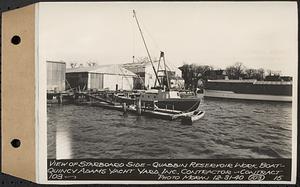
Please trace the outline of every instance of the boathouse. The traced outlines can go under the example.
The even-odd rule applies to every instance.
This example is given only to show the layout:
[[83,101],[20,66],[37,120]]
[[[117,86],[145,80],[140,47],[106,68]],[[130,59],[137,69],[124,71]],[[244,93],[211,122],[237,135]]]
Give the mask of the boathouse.
[[65,82],[66,76],[65,78],[66,70],[66,64],[65,62],[55,61],[46,61],[47,65],[47,92],[61,92],[65,90]]
[[[137,75],[134,79],[134,89],[151,89],[155,84],[155,80],[156,78],[155,73],[151,64],[149,61],[144,61],[146,62],[139,62],[129,63],[123,64],[123,68],[124,68],[136,74]],[[174,77],[175,77],[175,71],[168,71],[168,73],[170,80]],[[157,69],[158,63],[158,61],[154,61],[153,64],[155,68],[156,69]]]
[[69,88],[73,88],[81,90],[133,90],[133,80],[136,75],[130,71],[124,68],[120,65],[95,65],[97,66],[81,67],[67,69],[66,73],[66,77],[67,83]]

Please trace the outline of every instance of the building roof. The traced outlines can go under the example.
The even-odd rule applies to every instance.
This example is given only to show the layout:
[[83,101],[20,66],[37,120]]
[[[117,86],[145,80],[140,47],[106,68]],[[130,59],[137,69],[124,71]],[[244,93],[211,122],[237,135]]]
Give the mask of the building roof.
[[[150,66],[152,66],[150,61],[146,61],[144,62],[136,62],[126,63],[122,65],[125,68],[144,68]],[[154,62],[153,60],[153,64],[155,68],[156,69],[157,69],[158,63],[160,61],[155,60]],[[167,64],[166,64],[168,71],[174,71],[173,68],[172,68]],[[161,59],[160,65],[160,69],[164,67],[163,62]]]
[[[138,62],[126,63],[122,65],[123,67],[128,68],[145,68],[147,66],[151,66],[151,62],[149,61],[145,61],[147,62]],[[155,64],[156,64],[159,62],[157,61],[152,62]]]
[[82,73],[86,72],[93,73],[110,74],[115,75],[135,76],[137,75],[134,73],[122,67],[122,65],[115,64],[111,65],[99,65],[88,67],[87,67],[68,68],[65,73]]

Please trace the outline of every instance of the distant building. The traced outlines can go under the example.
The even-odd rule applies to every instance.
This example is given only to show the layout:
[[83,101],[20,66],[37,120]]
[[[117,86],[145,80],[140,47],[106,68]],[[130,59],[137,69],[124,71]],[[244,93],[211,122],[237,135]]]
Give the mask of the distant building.
[[67,69],[66,77],[67,81],[69,87],[78,89],[83,90],[92,90],[90,89],[102,90],[106,89],[111,90],[133,90],[133,84],[136,74],[124,68],[120,65],[103,65],[99,66],[97,65],[95,66],[87,67],[83,67],[73,68]]
[[131,63],[123,64],[123,67],[128,70],[136,74],[137,76],[134,80],[134,89],[148,89],[154,86],[155,80],[155,72],[154,72],[150,62],[143,62],[141,63]]
[[[129,63],[123,64],[123,67],[128,70],[136,74],[138,76],[134,78],[134,89],[150,89],[155,86],[156,75],[150,62],[137,62],[133,63]],[[168,75],[170,79],[175,76],[175,71],[167,71]],[[158,63],[157,61],[153,63],[153,64],[156,70],[157,70]],[[156,86],[158,86],[158,83],[156,83]]]
[[65,82],[66,76],[65,78],[66,70],[66,64],[65,62],[53,61],[46,61],[47,65],[47,91],[52,92],[60,92],[65,90]]

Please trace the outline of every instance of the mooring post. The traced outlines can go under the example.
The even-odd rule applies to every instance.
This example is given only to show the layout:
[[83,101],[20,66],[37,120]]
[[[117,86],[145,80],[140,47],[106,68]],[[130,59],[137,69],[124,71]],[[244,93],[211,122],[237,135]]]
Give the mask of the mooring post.
[[140,97],[137,101],[137,107],[136,105],[137,114],[140,115],[141,115],[142,111],[141,106],[141,101]]
[[126,114],[127,112],[127,108],[126,103],[122,103],[123,113]]
[[61,92],[59,95],[58,102],[60,104],[62,104],[63,100],[63,96]]

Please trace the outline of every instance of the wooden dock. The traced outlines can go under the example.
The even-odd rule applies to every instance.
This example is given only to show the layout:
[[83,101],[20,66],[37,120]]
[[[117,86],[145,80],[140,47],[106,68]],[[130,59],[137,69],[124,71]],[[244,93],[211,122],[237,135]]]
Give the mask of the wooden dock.
[[74,93],[70,92],[47,92],[47,104],[53,104],[57,103],[58,104],[62,104],[68,102],[74,102],[74,95],[75,97]]
[[187,121],[188,120],[192,122],[196,119],[197,120],[203,117],[204,113],[200,113],[200,102],[198,108],[192,111],[185,111],[185,112],[177,110],[158,108],[154,103],[152,107],[146,106],[142,106],[140,99],[129,99],[130,102],[124,102],[116,97],[115,92],[108,91],[110,92],[100,91],[102,92],[71,92],[51,93],[47,93],[47,98],[55,98],[56,102],[60,104],[67,102],[67,101],[74,104],[88,104],[88,105],[100,107],[111,110],[115,110],[123,112],[124,114],[129,113],[136,115],[140,115],[149,116],[161,119],[172,120],[178,120],[178,119]]

